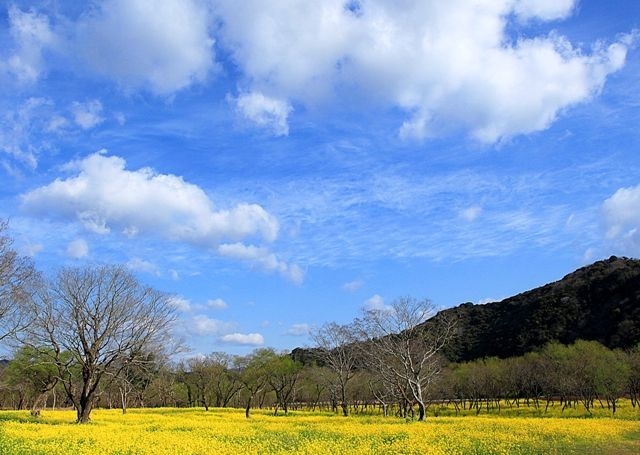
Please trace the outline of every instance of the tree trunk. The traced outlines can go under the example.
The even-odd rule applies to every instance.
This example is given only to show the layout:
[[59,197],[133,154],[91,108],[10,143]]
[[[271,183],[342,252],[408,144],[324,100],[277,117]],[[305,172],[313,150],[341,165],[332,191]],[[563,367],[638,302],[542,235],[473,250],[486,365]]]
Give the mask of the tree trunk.
[[425,404],[421,401],[419,401],[417,402],[419,410],[419,414],[418,421],[424,421],[426,418],[426,411]]
[[127,410],[127,396],[126,392],[122,389],[120,389],[121,403],[122,414],[126,414]]
[[79,399],[77,408],[77,423],[88,423],[90,420],[90,415],[94,405],[94,393],[95,389],[88,388],[88,384],[85,384],[82,392]]
[[29,414],[33,417],[40,417],[41,410],[43,406],[44,403],[46,403],[48,392],[43,392],[38,395],[34,401],[33,405]]
[[77,423],[82,424],[90,422],[90,414],[93,407],[93,403],[91,398],[82,398],[80,401],[80,406],[77,411]]
[[251,404],[253,397],[251,394],[247,400],[247,401],[245,409],[245,416],[247,419],[250,418],[250,412]]

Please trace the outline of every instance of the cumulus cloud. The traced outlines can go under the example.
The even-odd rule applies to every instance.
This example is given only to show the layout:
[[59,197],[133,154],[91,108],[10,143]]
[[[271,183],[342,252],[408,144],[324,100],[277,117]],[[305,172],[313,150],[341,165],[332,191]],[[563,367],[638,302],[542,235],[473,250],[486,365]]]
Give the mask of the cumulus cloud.
[[278,222],[258,204],[240,204],[228,210],[216,210],[211,200],[201,188],[184,181],[181,177],[168,174],[159,174],[148,168],[131,171],[126,169],[124,159],[116,156],[107,156],[99,152],[68,165],[66,169],[77,174],[65,179],[60,179],[22,195],[22,206],[29,213],[78,221],[91,231],[101,234],[106,234],[116,229],[130,236],[146,233],[155,234],[172,240],[183,241],[196,245],[214,247],[223,239],[235,240],[250,237],[259,237],[267,241],[275,240],[278,232]]
[[167,0],[160,2],[141,0],[108,0],[100,3],[98,7],[83,16],[76,28],[78,53],[95,71],[118,80],[125,88],[148,89],[157,94],[169,95],[194,83],[203,83],[214,66],[213,49],[214,40],[209,36],[209,15],[205,3],[197,0]]
[[456,130],[468,131],[476,139],[487,142],[546,129],[565,109],[590,99],[602,89],[608,76],[623,67],[632,35],[618,37],[616,42],[577,46],[557,33],[536,36],[518,31],[529,23],[565,20],[576,11],[577,0],[518,0],[425,2],[418,0],[404,0],[401,5],[388,0],[300,2],[296,0],[267,1],[245,0],[240,8],[235,0],[167,0],[159,3],[146,0],[107,0],[85,10],[77,20],[61,19],[68,41],[61,47],[48,17],[40,13],[9,7],[9,25],[16,44],[15,53],[0,65],[25,81],[35,81],[44,70],[42,54],[44,48],[73,54],[73,62],[118,82],[127,90],[147,90],[167,97],[194,84],[204,84],[216,67],[214,45],[230,57],[219,62],[240,77],[237,94],[229,97],[239,116],[279,136],[288,135],[292,105],[314,107],[344,101],[365,110],[372,106],[399,109],[406,117],[397,124],[401,138],[419,140]]
[[219,336],[229,332],[235,327],[235,324],[211,318],[205,315],[197,315],[192,318],[192,327],[194,332],[199,335],[210,335]]
[[[248,239],[272,242],[277,238],[279,227],[277,220],[259,205],[243,203],[229,209],[216,209],[208,195],[199,187],[184,181],[181,177],[168,174],[159,174],[151,169],[127,170],[125,160],[116,156],[108,156],[102,151],[67,164],[65,170],[74,174],[67,178],[58,178],[53,182],[22,195],[22,208],[29,214],[79,222],[85,229],[104,236],[115,230],[130,238],[149,234],[172,241],[186,243],[216,252],[222,256],[250,262],[265,270],[276,272],[295,283],[301,283],[304,274],[299,266],[282,261],[265,246],[246,245],[237,241]],[[222,243],[231,240],[235,243]]]
[[246,245],[242,243],[234,243],[232,244],[221,244],[218,248],[218,253],[223,256],[251,262],[258,265],[265,270],[275,272],[286,278],[294,283],[299,284],[304,280],[304,272],[297,264],[289,264],[281,260],[273,253],[269,249],[252,245]]
[[632,256],[640,255],[640,184],[639,186],[618,189],[613,195],[604,201],[602,208],[606,230],[606,236],[609,240],[618,244],[625,250],[625,254],[634,255]]
[[211,308],[218,309],[225,309],[229,306],[228,305],[224,300],[220,298],[215,298],[217,299],[211,299],[207,301],[207,306]]
[[[387,0],[356,2],[356,7],[346,8],[343,0],[301,3],[294,0],[265,3],[259,0],[246,0],[242,9],[232,0],[215,1],[214,10],[221,24],[218,34],[219,44],[229,51],[245,78],[242,88],[246,93],[274,93],[283,104],[277,109],[256,95],[246,95],[247,112],[265,123],[279,117],[286,100],[308,105],[333,97],[365,100],[384,106],[391,105],[405,111],[408,117],[400,129],[401,137],[422,139],[453,127],[465,129],[480,141],[493,142],[509,136],[543,130],[551,124],[563,109],[589,99],[600,91],[609,75],[624,66],[628,44],[626,37],[610,44],[597,43],[590,49],[578,48],[558,34],[512,38],[510,33],[523,22],[560,20],[568,17],[575,10],[576,0],[499,0],[488,2],[469,2],[465,0],[442,2],[404,1],[401,6]],[[264,111],[273,113],[264,120],[261,116]]]
[[365,301],[364,305],[364,309],[368,311],[389,311],[393,309],[390,305],[386,305],[383,298],[380,295],[376,294],[371,297]]
[[33,83],[38,79],[44,70],[42,54],[45,49],[55,45],[56,37],[50,25],[48,17],[33,11],[23,11],[15,6],[11,6],[8,11],[9,29],[16,46],[15,52],[4,62],[0,62],[0,68],[3,67],[15,77],[20,83]]
[[563,19],[567,18],[573,11],[576,5],[576,0],[516,0],[514,3],[514,12],[521,20],[536,19],[547,21]]
[[174,296],[169,299],[169,304],[175,308],[177,310],[181,312],[187,312],[191,311],[192,306],[190,301],[186,298],[177,296]]
[[261,334],[257,333],[250,333],[246,334],[238,333],[231,333],[221,337],[221,340],[227,343],[241,345],[260,346],[264,344],[264,338]]
[[87,243],[84,239],[76,239],[69,243],[67,250],[67,255],[73,258],[78,259],[82,258],[87,256],[89,252],[89,247]]
[[258,126],[269,130],[276,136],[285,136],[289,134],[288,116],[293,109],[287,101],[268,97],[259,92],[240,94],[237,98],[231,98],[237,112],[245,119],[250,121]]
[[83,103],[79,102],[73,102],[71,109],[74,117],[75,123],[83,129],[90,129],[105,121],[101,114],[103,108],[101,102],[98,100],[92,100]]
[[128,260],[126,264],[127,268],[134,271],[146,273],[157,276],[161,275],[160,271],[157,265],[149,261],[142,259],[138,257],[135,257]]

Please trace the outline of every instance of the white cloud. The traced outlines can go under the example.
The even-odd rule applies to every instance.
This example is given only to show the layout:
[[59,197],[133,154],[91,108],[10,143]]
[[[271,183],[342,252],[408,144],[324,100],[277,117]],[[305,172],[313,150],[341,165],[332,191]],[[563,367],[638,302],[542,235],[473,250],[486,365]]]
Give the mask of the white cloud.
[[79,126],[83,129],[90,129],[104,121],[104,118],[100,115],[103,108],[101,102],[98,100],[92,100],[84,103],[78,102],[73,102],[71,109],[76,123]]
[[214,299],[211,299],[207,301],[207,306],[211,308],[218,309],[226,309],[228,306],[226,302],[222,299],[218,298]]
[[134,257],[127,261],[126,265],[130,270],[147,273],[153,275],[160,276],[160,271],[156,264],[137,257]]
[[577,4],[577,0],[515,0],[514,10],[517,16],[524,20],[535,18],[546,21],[564,19],[571,15]]
[[259,92],[253,92],[249,93],[244,93],[235,98],[231,98],[235,106],[238,113],[244,118],[254,123],[260,127],[270,130],[276,136],[286,136],[289,132],[289,128],[287,120],[289,115],[293,109],[287,101],[268,97]]
[[57,179],[53,182],[23,195],[22,202],[23,209],[32,214],[78,221],[87,229],[100,234],[106,234],[115,229],[130,236],[152,234],[171,240],[184,242],[208,248],[215,248],[221,240],[237,240],[249,237],[273,241],[278,234],[278,222],[258,204],[240,204],[228,210],[216,210],[211,200],[202,189],[195,185],[185,182],[181,177],[168,174],[159,174],[148,168],[131,171],[125,169],[125,162],[122,158],[95,153],[81,160],[68,164],[67,169],[78,173],[66,179]]
[[205,315],[197,315],[193,317],[192,322],[193,329],[196,334],[203,335],[211,335],[218,336],[231,331],[235,326],[235,324],[211,318]]
[[310,325],[306,323],[296,323],[298,324],[294,324],[285,332],[287,335],[298,336],[303,336],[309,334],[309,333],[311,329]]
[[21,254],[23,254],[29,257],[34,257],[39,253],[44,250],[44,245],[41,243],[31,243],[29,242],[21,247],[20,250]]
[[392,311],[392,306],[384,304],[384,299],[380,295],[376,294],[371,297],[365,301],[364,306],[364,310],[375,311]]
[[266,248],[252,245],[247,245],[240,243],[235,243],[231,244],[221,244],[218,248],[218,253],[222,256],[250,262],[259,266],[266,271],[276,272],[294,283],[299,284],[304,280],[304,273],[298,265],[294,264],[289,264],[278,259],[277,256]]
[[640,255],[640,184],[639,186],[618,189],[611,197],[605,200],[602,207],[606,232],[606,237],[610,240],[618,244],[625,250],[625,254],[632,256]]
[[73,258],[77,259],[82,258],[87,256],[89,252],[89,247],[87,243],[84,239],[76,239],[69,243],[67,250],[67,255]]
[[37,167],[38,157],[41,152],[49,148],[48,141],[32,138],[34,131],[41,130],[46,130],[51,118],[50,112],[53,104],[50,99],[31,97],[18,106],[16,110],[5,112],[0,120],[0,151],[21,165],[33,170]]
[[88,14],[84,15],[77,26],[77,44],[80,56],[97,72],[116,79],[126,88],[147,88],[156,94],[169,95],[192,84],[204,82],[214,66],[213,51],[214,40],[209,36],[209,14],[205,3],[197,0],[165,0],[161,2],[142,0],[106,0]]
[[16,44],[16,50],[5,63],[0,62],[0,68],[4,67],[8,72],[12,73],[20,83],[32,83],[36,81],[44,70],[44,65],[42,55],[44,49],[55,45],[56,37],[46,16],[33,11],[25,12],[12,5],[8,10],[9,24],[9,30]]
[[45,131],[55,133],[62,131],[69,126],[69,121],[64,117],[58,114],[54,114],[49,121],[46,126]]
[[243,333],[231,333],[233,334],[228,334],[221,337],[221,340],[227,343],[233,344],[244,345],[259,346],[264,344],[264,338],[261,334],[257,333],[241,334]]
[[177,296],[174,296],[169,299],[170,306],[171,305],[176,309],[179,311],[183,312],[187,312],[191,311],[192,306],[190,301],[186,298]]
[[350,292],[354,292],[360,289],[363,285],[363,284],[362,280],[353,280],[355,281],[348,282],[342,285],[342,289],[345,291]]
[[[293,102],[311,106],[327,100],[348,98],[366,104],[401,108],[409,116],[400,129],[401,137],[422,139],[433,134],[463,128],[480,141],[493,142],[502,138],[546,129],[564,109],[587,100],[602,89],[608,75],[624,66],[629,39],[624,37],[610,45],[598,44],[589,50],[574,47],[566,38],[555,34],[514,39],[508,34],[523,22],[559,20],[569,17],[575,9],[576,0],[503,0],[472,2],[461,0],[443,2],[405,1],[401,5],[387,0],[360,2],[356,14],[341,0],[315,2],[246,0],[240,9],[233,0],[215,2],[214,11],[220,17],[219,45],[229,51],[245,77],[240,93],[268,93],[286,106]],[[257,98],[247,98],[247,111],[260,120],[266,103]],[[272,108],[265,111],[277,113],[268,118],[283,118],[282,109]]]
[[466,221],[471,222],[475,221],[480,215],[482,211],[482,208],[478,206],[474,206],[461,210],[459,213],[459,217]]

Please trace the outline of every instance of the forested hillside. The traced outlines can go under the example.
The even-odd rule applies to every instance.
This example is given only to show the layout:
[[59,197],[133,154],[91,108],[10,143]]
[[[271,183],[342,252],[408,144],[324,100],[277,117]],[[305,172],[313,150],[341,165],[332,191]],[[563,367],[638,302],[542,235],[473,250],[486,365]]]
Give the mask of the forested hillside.
[[[435,317],[452,316],[457,320],[457,333],[444,351],[451,361],[462,361],[495,356],[503,358],[517,356],[540,348],[553,340],[567,345],[579,340],[595,340],[610,348],[628,348],[640,342],[640,260],[614,257],[610,258],[579,269],[560,280],[500,301],[479,305],[468,303],[443,311]],[[432,319],[424,324],[433,324]]]

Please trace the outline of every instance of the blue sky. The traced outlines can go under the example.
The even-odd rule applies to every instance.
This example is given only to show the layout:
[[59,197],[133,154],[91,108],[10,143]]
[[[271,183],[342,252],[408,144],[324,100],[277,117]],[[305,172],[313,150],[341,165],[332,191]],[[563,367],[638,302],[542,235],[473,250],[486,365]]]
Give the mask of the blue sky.
[[327,1],[322,2],[270,1],[166,0],[157,4],[144,0],[70,1],[0,1],[0,217],[9,219],[15,247],[51,275],[60,267],[100,263],[125,263],[143,282],[173,294],[180,318],[176,331],[197,354],[218,351],[243,353],[262,345],[286,350],[310,344],[308,331],[328,321],[349,322],[364,308],[384,306],[402,295],[431,299],[438,308],[501,299],[558,279],[579,267],[611,255],[640,256],[640,55],[638,51],[640,2],[587,0]]

